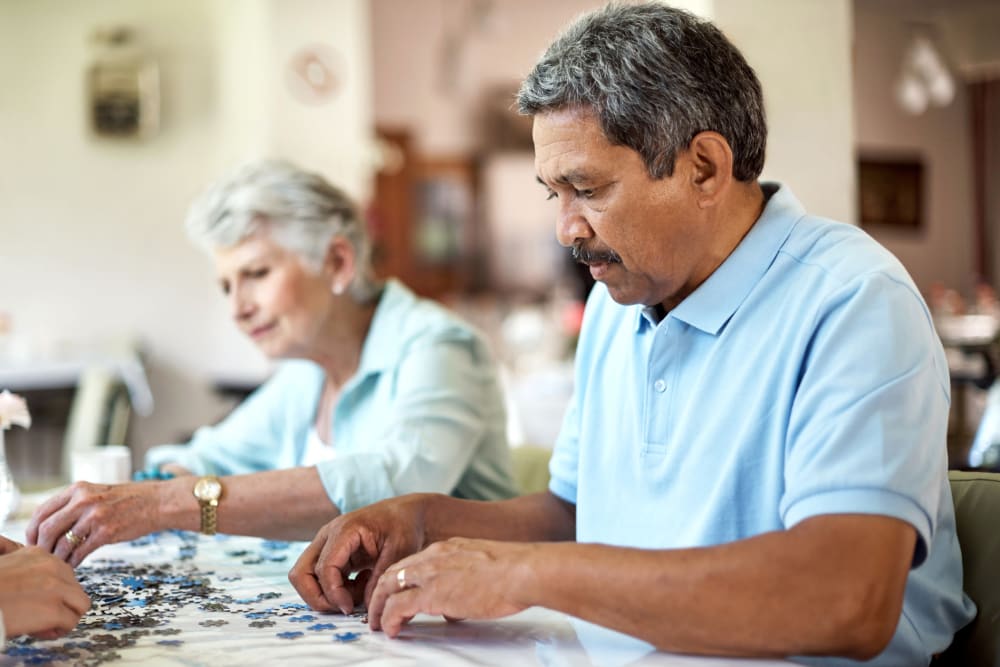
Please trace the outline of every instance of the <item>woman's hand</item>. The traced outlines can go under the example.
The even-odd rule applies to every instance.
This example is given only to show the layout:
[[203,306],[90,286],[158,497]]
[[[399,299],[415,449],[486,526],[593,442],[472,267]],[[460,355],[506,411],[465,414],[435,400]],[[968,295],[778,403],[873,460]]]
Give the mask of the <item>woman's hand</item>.
[[[37,547],[23,547],[0,554],[0,606],[7,637],[28,634],[43,639],[52,639],[67,633],[75,627],[80,618],[90,608],[90,600],[76,579],[71,568],[50,554]],[[5,539],[0,549],[18,544]]]
[[172,482],[148,482],[107,485],[78,482],[71,485],[38,507],[31,519],[26,530],[27,542],[55,555],[75,567],[89,554],[104,544],[130,540],[167,527],[163,521],[163,502],[169,492]]

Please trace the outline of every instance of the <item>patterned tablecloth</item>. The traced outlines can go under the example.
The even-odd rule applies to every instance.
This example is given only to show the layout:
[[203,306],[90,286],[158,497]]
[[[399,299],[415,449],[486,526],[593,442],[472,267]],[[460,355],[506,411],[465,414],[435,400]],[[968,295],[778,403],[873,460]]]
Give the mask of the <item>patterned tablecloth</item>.
[[[707,667],[743,664],[743,661],[683,657],[651,652],[648,645],[545,609],[531,609],[501,621],[449,623],[433,617],[417,617],[397,640],[369,631],[361,613],[350,616],[314,612],[305,607],[287,580],[287,572],[305,544],[226,536],[206,537],[191,533],[170,532],[96,550],[78,570],[79,579],[92,598],[92,607],[72,634],[57,640],[40,641],[24,637],[10,640],[0,655],[0,667],[11,665],[205,665],[213,667],[275,664],[300,665],[559,665],[685,665]],[[3,534],[23,541],[22,522],[5,527]],[[756,665],[776,665],[788,663],[752,662]]]

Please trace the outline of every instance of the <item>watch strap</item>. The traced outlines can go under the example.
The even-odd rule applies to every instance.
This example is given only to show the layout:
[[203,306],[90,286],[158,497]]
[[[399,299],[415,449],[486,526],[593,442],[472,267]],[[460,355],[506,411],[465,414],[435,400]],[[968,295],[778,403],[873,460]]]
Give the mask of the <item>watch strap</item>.
[[200,515],[201,533],[207,535],[215,535],[217,531],[217,512],[218,500],[200,500]]

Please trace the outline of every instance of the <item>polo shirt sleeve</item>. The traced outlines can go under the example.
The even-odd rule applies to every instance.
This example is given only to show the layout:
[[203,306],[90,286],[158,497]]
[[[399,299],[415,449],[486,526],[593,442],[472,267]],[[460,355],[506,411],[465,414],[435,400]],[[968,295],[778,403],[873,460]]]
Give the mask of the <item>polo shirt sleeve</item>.
[[577,500],[578,461],[579,449],[579,411],[577,397],[578,393],[574,392],[566,412],[549,464],[550,479],[549,490],[556,496],[569,503],[576,504]]
[[942,486],[940,481],[947,468],[946,434],[949,405],[949,383],[943,351],[923,301],[906,285],[881,272],[864,276],[833,291],[818,308],[806,355],[799,371],[798,388],[790,411],[785,470],[785,489],[779,510],[784,524],[789,527],[815,515],[850,513],[873,514],[895,517],[913,526],[919,536],[912,566],[922,563],[935,531]]
[[479,446],[493,414],[503,408],[496,387],[495,370],[488,353],[470,336],[428,339],[405,352],[396,371],[394,388],[381,410],[387,423],[377,440],[357,450],[340,453],[332,459],[318,464],[317,469],[327,494],[342,513],[391,497],[412,492],[452,493]]
[[199,428],[187,445],[165,445],[152,448],[146,454],[147,467],[158,467],[166,463],[176,463],[196,474],[232,475],[262,471],[276,468],[284,424],[289,423],[289,397],[302,396],[301,375],[286,365],[246,399],[224,419],[216,425]]

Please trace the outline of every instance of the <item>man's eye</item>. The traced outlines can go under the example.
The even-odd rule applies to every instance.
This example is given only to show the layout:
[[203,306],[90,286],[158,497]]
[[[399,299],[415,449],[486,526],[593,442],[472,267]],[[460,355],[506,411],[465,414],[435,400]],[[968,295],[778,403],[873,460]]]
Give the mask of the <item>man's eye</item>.
[[594,194],[594,190],[590,189],[583,189],[581,190],[576,190],[576,194],[581,198],[588,199],[592,198]]

